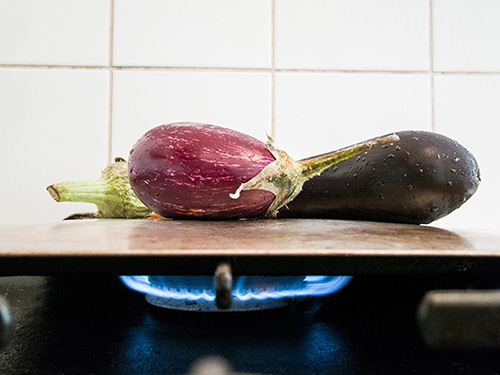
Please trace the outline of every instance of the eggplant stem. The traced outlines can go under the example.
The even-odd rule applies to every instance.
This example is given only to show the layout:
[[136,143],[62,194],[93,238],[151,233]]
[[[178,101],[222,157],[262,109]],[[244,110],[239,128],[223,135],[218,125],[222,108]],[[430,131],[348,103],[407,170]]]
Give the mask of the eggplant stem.
[[127,174],[127,162],[122,158],[116,158],[115,162],[106,167],[102,172],[100,178],[96,180],[71,181],[54,184],[47,187],[47,190],[53,199],[58,202],[79,202],[92,203],[96,205],[98,210],[98,214],[105,218],[139,218],[150,217],[151,213],[149,209],[138,199],[131,188],[129,178]]
[[60,196],[58,191],[56,187],[53,186],[55,185],[51,185],[47,187],[47,190],[52,198],[57,202],[60,202]]
[[97,206],[99,214],[106,218],[136,218],[149,217],[151,213],[148,208],[141,203],[128,186],[110,186],[109,181],[101,180],[77,181],[71,181],[54,184],[47,187],[47,189],[53,199],[58,202],[74,202],[91,203]]
[[312,158],[302,160],[297,162],[300,166],[302,170],[302,177],[309,179],[321,173],[332,166],[369,150],[374,147],[378,147],[399,141],[399,138],[396,133],[353,145],[346,148]]
[[94,180],[88,181],[71,181],[54,184],[47,187],[47,190],[53,199],[58,202],[72,202],[101,203],[106,194],[106,187],[104,181]]

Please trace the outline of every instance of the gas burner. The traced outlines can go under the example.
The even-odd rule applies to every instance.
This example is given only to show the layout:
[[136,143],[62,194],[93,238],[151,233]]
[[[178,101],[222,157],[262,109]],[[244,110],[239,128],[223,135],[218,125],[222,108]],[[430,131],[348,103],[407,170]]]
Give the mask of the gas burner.
[[[192,366],[189,375],[252,375],[248,373],[245,374],[241,373],[236,373],[232,371],[232,366],[228,361],[221,357],[209,356],[211,357],[203,357],[195,361]],[[252,374],[257,375],[259,374]]]
[[145,294],[146,301],[153,305],[169,309],[193,311],[251,311],[284,307],[308,297],[325,295],[333,293],[345,286],[351,278],[350,276],[238,276],[233,278],[229,271],[223,267],[219,267],[214,277],[208,276],[120,276],[121,281],[131,289]]

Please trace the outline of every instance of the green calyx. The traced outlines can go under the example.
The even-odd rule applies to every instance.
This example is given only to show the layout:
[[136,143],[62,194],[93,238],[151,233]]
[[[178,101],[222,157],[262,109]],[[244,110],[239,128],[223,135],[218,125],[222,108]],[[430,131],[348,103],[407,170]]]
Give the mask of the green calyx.
[[137,197],[132,190],[127,172],[127,162],[121,158],[116,158],[114,163],[111,164],[104,169],[99,179],[86,181],[71,181],[54,184],[47,187],[48,192],[55,201],[60,202],[77,202],[92,203],[96,205],[98,214],[104,218],[146,218],[151,216],[151,212]]

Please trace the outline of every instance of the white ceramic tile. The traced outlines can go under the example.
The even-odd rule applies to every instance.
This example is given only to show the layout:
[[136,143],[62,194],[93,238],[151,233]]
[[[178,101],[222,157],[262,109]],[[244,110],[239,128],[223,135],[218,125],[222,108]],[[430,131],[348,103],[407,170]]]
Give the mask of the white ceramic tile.
[[434,69],[438,71],[500,71],[500,1],[496,0],[438,0],[433,2],[433,29]]
[[266,140],[266,131],[270,134],[270,75],[265,73],[209,72],[126,71],[117,71],[114,78],[113,140],[112,155],[126,158],[134,143],[149,129],[161,124],[182,121],[190,121],[214,124],[241,131],[264,141]]
[[46,64],[69,65],[108,65],[108,55],[110,8],[109,0],[0,0],[0,64]]
[[98,177],[102,168],[106,167],[107,153],[107,89],[108,85],[107,72],[103,71],[0,69],[0,160],[2,160],[2,176],[0,180],[0,222],[38,222],[59,220],[72,213],[96,211],[95,206],[90,204],[66,203],[56,203],[49,195],[45,188],[50,184],[71,180],[93,179]]
[[353,0],[318,0],[314,1],[298,0],[276,0],[276,68],[287,68],[381,70],[428,70],[428,2],[411,0],[383,0],[375,1]]
[[115,0],[114,57],[114,64],[129,66],[190,66],[219,67],[270,67],[271,27],[271,2],[267,0],[181,0],[150,0],[146,1],[130,0]]
[[276,138],[277,146],[285,150],[296,159],[304,158],[337,149],[377,136],[396,131],[408,129],[430,129],[429,118],[428,77],[424,75],[363,74],[302,73],[304,74],[281,73],[276,76]]
[[438,225],[492,230],[500,231],[500,153],[498,152],[500,135],[500,76],[437,76],[435,80],[435,119],[436,131],[446,135],[456,140],[469,150],[475,157],[480,167],[482,181],[475,195],[458,210],[437,222]]

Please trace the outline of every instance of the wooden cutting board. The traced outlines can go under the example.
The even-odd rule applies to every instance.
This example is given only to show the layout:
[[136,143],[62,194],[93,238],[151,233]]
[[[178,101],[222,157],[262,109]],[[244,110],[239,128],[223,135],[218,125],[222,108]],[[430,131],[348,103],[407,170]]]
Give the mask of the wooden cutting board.
[[220,261],[229,261],[235,274],[257,275],[348,274],[460,273],[500,275],[500,233],[461,231],[451,231],[429,226],[352,221],[304,219],[221,221],[127,220],[91,219],[55,222],[51,224],[29,225],[0,224],[0,275],[103,274],[212,274]]

